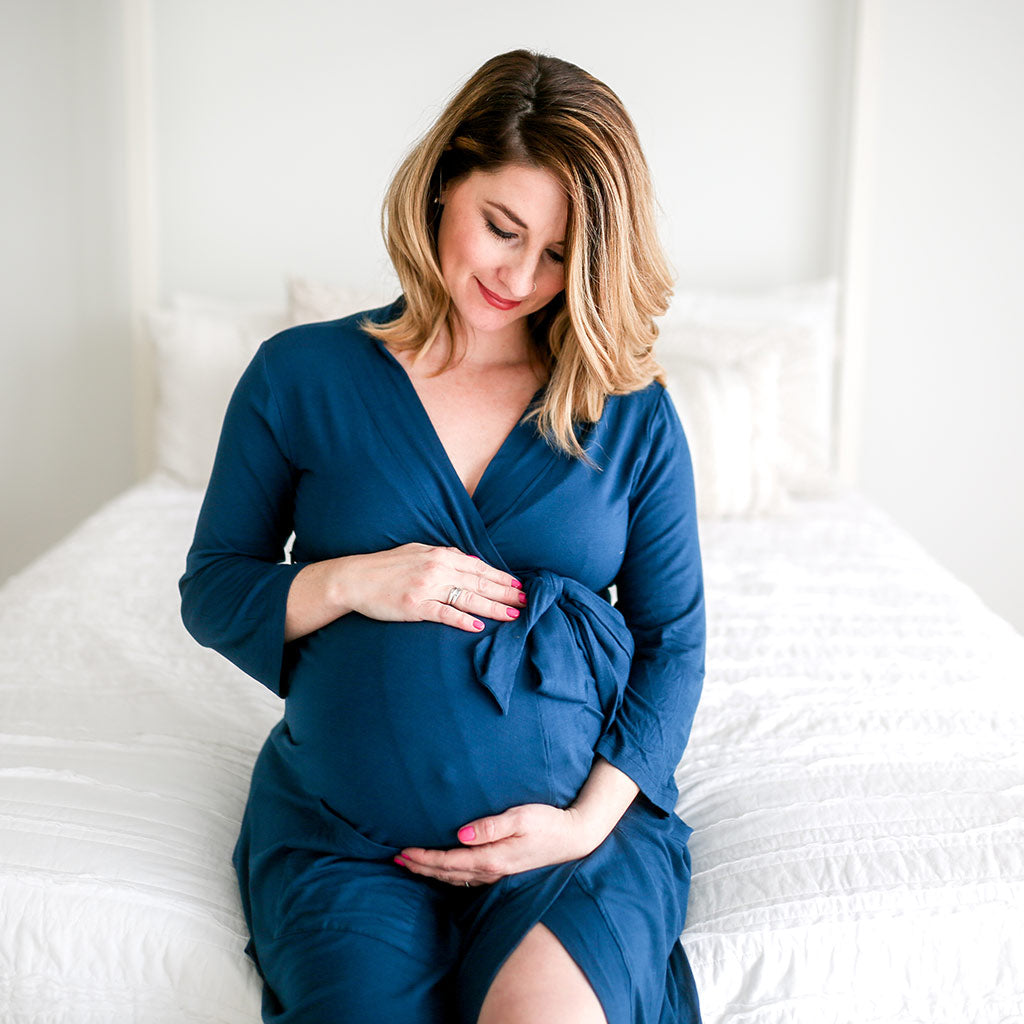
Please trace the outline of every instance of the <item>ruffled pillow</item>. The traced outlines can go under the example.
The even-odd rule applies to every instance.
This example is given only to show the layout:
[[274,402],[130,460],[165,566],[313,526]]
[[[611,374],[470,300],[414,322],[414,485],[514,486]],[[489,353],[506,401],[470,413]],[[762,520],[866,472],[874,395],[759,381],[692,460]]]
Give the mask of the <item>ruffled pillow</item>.
[[337,319],[361,311],[378,308],[393,301],[402,292],[396,281],[384,283],[377,289],[353,288],[292,275],[287,281],[287,288],[290,323],[294,325]]
[[226,407],[237,382],[261,343],[287,326],[287,318],[283,312],[243,310],[230,303],[196,296],[178,295],[169,307],[150,311],[145,318],[153,345],[156,384],[155,405],[155,469],[168,473],[190,487],[205,488],[210,475]]
[[835,493],[837,483],[835,446],[836,420],[836,370],[838,361],[837,312],[838,284],[834,279],[750,293],[706,292],[679,292],[661,326],[666,336],[683,331],[690,351],[712,365],[734,365],[757,354],[766,343],[778,349],[780,359],[778,386],[778,445],[775,455],[779,479],[791,497],[823,497]]
[[656,353],[667,374],[669,394],[677,409],[687,437],[693,465],[698,514],[701,518],[782,515],[789,511],[792,505],[781,474],[782,450],[780,432],[780,376],[784,358],[786,335],[760,333],[743,337],[731,331],[721,335],[710,329],[674,328],[663,333],[656,346]]

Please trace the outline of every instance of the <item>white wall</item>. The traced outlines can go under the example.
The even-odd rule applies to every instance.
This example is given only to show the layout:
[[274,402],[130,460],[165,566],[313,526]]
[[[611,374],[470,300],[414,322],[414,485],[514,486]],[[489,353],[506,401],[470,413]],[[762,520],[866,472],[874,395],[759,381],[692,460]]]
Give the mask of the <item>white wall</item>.
[[879,29],[874,200],[870,212],[870,274],[867,281],[866,326],[869,339],[865,365],[861,487],[997,611],[1024,631],[1024,462],[1019,449],[1024,430],[1024,210],[1024,5],[1015,0],[899,0],[877,4]]
[[688,283],[745,287],[804,280],[834,270],[843,124],[836,114],[845,86],[850,0],[726,0],[712,4],[691,0],[622,4],[620,0],[521,0],[511,8],[488,8],[469,2],[360,4],[315,0],[271,4],[240,0],[154,0],[154,31],[160,278],[164,298],[180,289],[256,301],[279,301],[286,273],[297,272],[373,284],[387,266],[378,223],[384,189],[400,158],[439,113],[452,92],[489,56],[525,45],[578,63],[617,91],[637,124],[664,213],[664,237],[680,277]]
[[132,483],[134,468],[124,160],[123,94],[120,73],[120,9],[115,0],[24,0],[0,6],[0,224],[0,517],[0,580],[17,570],[108,497]]

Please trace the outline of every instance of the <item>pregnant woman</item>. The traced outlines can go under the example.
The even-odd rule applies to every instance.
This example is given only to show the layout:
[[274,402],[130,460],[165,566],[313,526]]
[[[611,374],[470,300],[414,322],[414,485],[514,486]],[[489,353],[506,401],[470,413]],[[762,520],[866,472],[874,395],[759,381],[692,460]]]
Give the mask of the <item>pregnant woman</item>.
[[680,941],[690,879],[689,828],[675,813],[675,770],[687,740],[704,677],[705,620],[693,477],[686,439],[652,350],[672,286],[654,227],[649,173],[632,123],[614,92],[574,64],[520,49],[485,62],[399,167],[385,200],[385,240],[403,292],[389,305],[336,320],[290,328],[263,342],[234,391],[180,589],[188,631],[286,700],[256,762],[234,861],[268,1024],[589,1024],[687,1024],[699,1020],[697,993]]

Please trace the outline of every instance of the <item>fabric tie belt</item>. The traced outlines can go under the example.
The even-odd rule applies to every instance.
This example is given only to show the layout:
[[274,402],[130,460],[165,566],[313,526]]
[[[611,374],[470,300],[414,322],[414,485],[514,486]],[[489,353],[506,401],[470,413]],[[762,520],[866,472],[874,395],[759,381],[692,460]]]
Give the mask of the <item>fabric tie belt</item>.
[[634,648],[633,638],[622,616],[608,601],[574,579],[547,570],[527,570],[517,574],[529,599],[518,618],[499,625],[479,640],[473,655],[478,680],[494,695],[503,713],[507,713],[519,666],[525,656],[537,672],[539,691],[554,698],[586,703],[593,680],[606,720],[617,711],[628,676]]

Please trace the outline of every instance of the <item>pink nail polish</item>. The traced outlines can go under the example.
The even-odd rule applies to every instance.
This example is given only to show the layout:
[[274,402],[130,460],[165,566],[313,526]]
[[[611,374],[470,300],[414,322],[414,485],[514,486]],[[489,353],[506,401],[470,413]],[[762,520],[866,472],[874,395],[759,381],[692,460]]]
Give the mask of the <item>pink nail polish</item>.
[[404,867],[408,866],[407,862],[400,856],[395,856],[394,859],[395,862]]
[[484,628],[483,623],[478,620],[473,619],[473,625],[475,629],[480,630]]
[[512,608],[507,608],[506,611],[507,616],[513,618],[517,618],[519,615],[519,610]]
[[522,588],[522,584],[520,581],[513,579],[511,586],[521,589]]
[[523,593],[519,593],[519,603],[525,605],[527,602],[527,596]]
[[475,830],[473,826],[464,826],[457,834],[460,841],[471,841],[475,839]]

